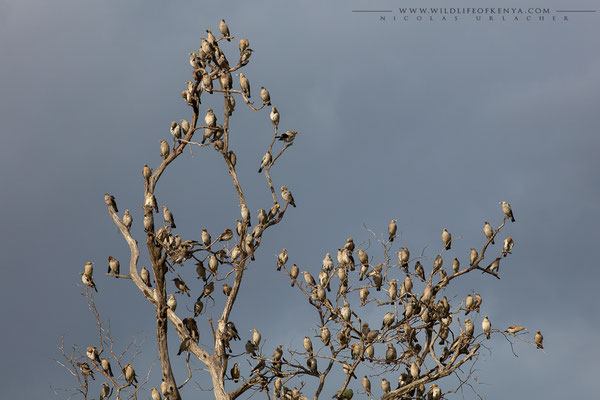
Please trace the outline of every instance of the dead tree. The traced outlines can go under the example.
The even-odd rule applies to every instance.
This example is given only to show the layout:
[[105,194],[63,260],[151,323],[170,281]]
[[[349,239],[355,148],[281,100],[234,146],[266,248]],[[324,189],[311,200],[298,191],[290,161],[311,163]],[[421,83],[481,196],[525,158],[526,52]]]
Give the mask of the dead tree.
[[[223,20],[219,27],[220,37],[215,37],[209,29],[197,52],[188,53],[193,76],[180,95],[191,109],[191,119],[171,123],[169,139],[160,141],[160,163],[153,168],[145,165],[142,170],[144,184],[143,223],[151,270],[139,267],[140,245],[131,233],[132,218],[128,211],[121,218],[114,196],[104,195],[108,212],[129,246],[130,254],[127,273],[121,274],[119,261],[109,256],[107,276],[130,279],[139,291],[155,308],[156,340],[163,381],[152,389],[152,398],[181,399],[180,389],[194,378],[189,362],[190,355],[203,363],[211,378],[214,397],[218,400],[233,400],[250,391],[263,391],[267,397],[294,400],[320,397],[325,387],[335,397],[349,399],[356,392],[386,400],[417,398],[438,399],[458,389],[441,391],[441,379],[454,373],[462,385],[470,385],[469,378],[458,373],[463,365],[474,363],[484,342],[494,333],[523,340],[524,327],[514,326],[505,330],[492,328],[487,317],[479,330],[467,316],[478,314],[482,299],[477,293],[467,295],[462,302],[451,304],[446,295],[452,282],[469,273],[479,272],[499,279],[499,262],[512,252],[513,240],[507,237],[489,265],[483,262],[493,248],[494,240],[511,216],[503,205],[505,216],[499,228],[486,231],[486,240],[479,251],[473,249],[469,261],[448,261],[452,242],[451,234],[443,229],[441,250],[430,266],[422,255],[412,258],[407,247],[397,247],[395,219],[391,222],[386,235],[370,234],[382,246],[379,260],[368,255],[365,247],[349,238],[337,251],[336,259],[326,258],[320,271],[302,271],[291,261],[285,249],[277,256],[276,267],[287,274],[317,313],[317,330],[307,333],[300,350],[276,347],[265,352],[258,329],[241,349],[243,342],[231,317],[245,273],[252,273],[251,263],[260,247],[264,232],[281,222],[290,206],[296,207],[292,193],[283,185],[276,191],[270,172],[282,155],[293,145],[297,131],[279,129],[279,113],[265,88],[252,94],[249,79],[240,72],[251,60],[252,52],[246,39],[239,40],[233,56],[226,57],[227,43],[234,38]],[[240,205],[240,214],[223,221],[223,232],[218,235],[204,230],[198,238],[183,238],[176,234],[175,217],[155,191],[163,172],[184,153],[186,147],[219,153],[230,176]],[[95,287],[92,263],[87,263],[81,275],[86,297],[99,326],[99,346],[87,346],[85,355],[75,347],[68,355],[61,343],[62,365],[79,381],[74,393],[90,398],[90,379],[101,375],[104,379],[100,397],[137,398],[138,389],[146,382],[137,382],[132,354],[116,352],[108,330],[104,329],[93,299]],[[252,219],[236,169],[237,154],[230,144],[230,121],[237,103],[242,103],[272,122],[273,135],[261,160],[257,160],[259,173],[263,173],[273,201]],[[173,352],[168,345],[169,325],[180,340],[179,354],[186,354],[187,374],[183,381],[176,378],[172,368]],[[373,304],[385,311],[381,327],[369,327],[360,311]],[[201,98],[208,95],[223,96],[223,113],[201,107]],[[399,374],[397,387],[385,379],[381,381],[382,392],[371,387],[370,378],[385,374]],[[222,284],[226,299],[219,316],[212,295],[216,284]],[[176,308],[177,297],[192,296],[196,299],[192,316],[184,307]],[[213,336],[199,345],[198,323],[209,324]],[[241,375],[238,364],[229,362],[239,357],[255,365],[250,374]],[[201,278],[202,290],[191,293],[185,281]],[[360,390],[352,379],[359,373],[364,376]],[[332,371],[342,371],[344,380],[334,382]],[[118,366],[117,374],[111,372],[106,363]],[[208,308],[216,320],[204,314]],[[533,340],[541,347],[541,335]]]

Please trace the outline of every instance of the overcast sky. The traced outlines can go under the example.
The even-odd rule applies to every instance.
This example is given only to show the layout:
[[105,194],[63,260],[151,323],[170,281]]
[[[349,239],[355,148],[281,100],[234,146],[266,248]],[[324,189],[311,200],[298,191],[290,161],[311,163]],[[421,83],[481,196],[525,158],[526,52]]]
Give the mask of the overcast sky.
[[[226,19],[234,36],[248,38],[255,53],[245,71],[251,82],[254,99],[265,85],[281,114],[281,129],[299,130],[298,139],[273,170],[274,185],[291,188],[298,207],[289,211],[282,223],[266,233],[255,263],[251,267],[232,317],[245,343],[250,328],[260,327],[268,355],[278,343],[299,348],[303,337],[316,327],[317,317],[284,275],[275,271],[274,256],[287,246],[291,261],[316,275],[325,252],[334,253],[351,236],[357,243],[369,241],[364,226],[383,233],[390,219],[395,218],[402,236],[393,243],[409,247],[415,255],[424,249],[424,263],[430,263],[441,248],[440,233],[445,226],[457,239],[447,260],[455,256],[467,263],[469,248],[483,246],[483,220],[496,226],[502,221],[499,200],[511,202],[516,219],[500,236],[511,235],[516,243],[513,254],[501,263],[501,281],[476,273],[445,293],[456,301],[474,288],[484,296],[482,311],[498,329],[515,323],[545,334],[545,351],[517,343],[517,358],[501,336],[490,341],[479,362],[477,391],[488,399],[525,398],[583,398],[594,391],[600,353],[597,342],[600,319],[596,289],[600,277],[596,257],[600,196],[600,55],[598,51],[600,13],[561,13],[556,11],[597,10],[598,2],[554,0],[540,2],[468,1],[266,1],[244,2],[156,1],[0,0],[0,116],[3,144],[0,148],[0,200],[3,225],[0,235],[4,274],[0,284],[2,328],[0,346],[3,398],[67,398],[64,392],[55,397],[51,387],[74,387],[75,381],[54,360],[63,333],[67,346],[97,344],[97,329],[80,292],[80,273],[86,260],[96,262],[97,304],[122,349],[134,334],[148,345],[134,363],[139,376],[153,368],[147,388],[160,384],[160,367],[156,355],[154,311],[129,280],[114,280],[104,275],[109,254],[127,264],[128,248],[107,213],[102,194],[114,194],[120,210],[129,209],[134,217],[134,235],[142,242],[143,164],[159,165],[159,140],[169,138],[169,122],[192,116],[179,94],[192,75],[187,53],[197,50],[207,27],[216,32],[221,17]],[[203,227],[216,236],[239,216],[239,207],[223,162],[209,149],[186,150],[159,181],[156,197],[174,213],[182,238],[197,239]],[[231,123],[232,147],[238,155],[238,171],[252,212],[269,206],[270,193],[263,177],[255,172],[272,134],[267,112],[254,113],[239,102]],[[405,21],[398,6],[440,7],[549,7],[543,22],[536,16],[506,14],[506,21],[465,14],[437,15],[413,14]],[[188,397],[208,395],[196,389],[210,387],[198,370],[196,382],[185,387]],[[222,110],[215,99],[203,98],[202,111],[209,107]],[[377,245],[371,244],[369,255],[382,258]],[[352,10],[392,10],[388,13],[357,13]],[[185,379],[185,369],[176,369],[178,382]],[[224,50],[235,56],[237,43]],[[224,301],[216,290],[217,309]],[[190,278],[193,292],[201,286]],[[149,265],[143,253],[140,265]]]

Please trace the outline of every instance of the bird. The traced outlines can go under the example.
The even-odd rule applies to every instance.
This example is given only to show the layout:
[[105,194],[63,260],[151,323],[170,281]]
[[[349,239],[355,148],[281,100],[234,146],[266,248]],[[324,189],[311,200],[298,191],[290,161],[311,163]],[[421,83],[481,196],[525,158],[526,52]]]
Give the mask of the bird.
[[510,204],[504,201],[499,202],[500,205],[501,203],[503,213],[512,220],[511,221],[511,222],[515,222],[515,218],[514,218],[512,210]]
[[388,294],[390,298],[390,299],[393,303],[396,299],[397,297],[397,281],[396,279],[392,279],[392,280],[388,282],[389,287],[388,290]]
[[454,273],[455,274],[459,272],[460,268],[460,261],[455,257],[452,262],[452,266]]
[[194,304],[194,317],[196,317],[201,314],[201,313],[203,309],[203,304],[201,300],[202,296],[199,296]]
[[466,318],[465,321],[465,333],[467,337],[472,337],[472,336],[474,332],[474,325],[469,318]]
[[363,376],[362,385],[365,390],[365,392],[370,398],[371,394],[371,383],[367,376],[366,375],[364,377]]
[[123,223],[128,230],[131,228],[132,224],[132,217],[128,209],[126,209],[122,219]]
[[314,277],[307,271],[303,271],[303,273],[306,283],[310,286],[315,286],[316,284]]
[[389,381],[386,380],[388,379],[382,378],[381,383],[381,387],[384,393],[386,393],[386,394],[390,392],[391,388]]
[[239,46],[240,54],[244,54],[242,53],[248,48],[249,44],[249,43],[248,39],[243,38],[239,40]]
[[311,339],[307,336],[306,335],[303,341],[303,345],[305,349],[309,354],[311,357],[313,354],[313,348]]
[[110,387],[107,382],[104,382],[102,385],[100,396],[100,400],[102,400],[108,398],[110,393]]
[[281,195],[283,199],[294,207],[296,207],[296,205],[293,197],[291,193],[287,188],[286,186],[281,186]]
[[445,250],[450,250],[451,248],[451,243],[452,239],[451,235],[447,230],[446,228],[443,228],[443,232],[442,233],[441,238],[445,246]]
[[151,387],[151,392],[152,400],[160,400],[162,399],[160,394],[158,390],[157,389],[153,387],[152,389]]
[[537,331],[534,338],[535,343],[538,349],[543,349],[543,336],[540,331]]
[[254,329],[249,330],[254,333],[252,335],[251,343],[258,348],[259,344],[261,340],[261,336],[258,330]]
[[104,371],[111,377],[113,377],[113,375],[110,363],[106,358],[102,358],[101,361],[101,366]]
[[474,303],[474,300],[471,294],[468,294],[465,300],[465,307],[466,311],[465,315],[468,315],[469,312],[472,311]]
[[258,171],[258,173],[261,173],[263,169],[267,167],[271,163],[272,159],[272,153],[269,151],[268,151],[263,155]]
[[261,371],[266,365],[266,363],[264,359],[260,359],[255,367],[251,370],[251,374],[253,374]]
[[224,295],[228,297],[231,293],[232,292],[232,288],[231,286],[227,284],[223,284],[223,291]]
[[212,109],[210,108],[208,108],[204,120],[207,126],[212,128],[216,127],[216,117]]
[[98,350],[96,347],[90,346],[91,347],[87,347],[86,352],[87,357],[93,362],[97,362],[99,359]]
[[501,259],[502,258],[498,257],[488,266],[486,270],[494,274],[498,274],[499,266],[499,264]]
[[168,396],[169,392],[167,383],[163,379],[160,386],[161,394],[162,392],[163,396]]
[[187,337],[183,339],[178,350],[178,351],[177,355],[181,355],[184,351],[188,351],[189,349],[191,338],[189,337]]
[[331,257],[330,253],[326,253],[325,257],[322,261],[322,267],[325,271],[329,272],[333,269],[334,265],[334,263]]
[[286,143],[292,143],[294,140],[298,132],[296,131],[288,131],[290,130],[286,131],[282,134],[275,137],[278,139]]
[[506,332],[513,334],[515,334],[521,331],[522,331],[526,329],[522,326],[516,326],[512,325],[507,328]]
[[356,379],[356,377],[354,373],[350,364],[345,361],[344,361],[342,365],[343,371],[346,375],[350,375],[351,377]]
[[234,364],[230,371],[231,376],[234,382],[238,382],[240,377],[240,374],[239,363],[234,363]]
[[413,286],[413,282],[409,275],[408,274],[405,278],[403,285],[404,291],[406,293],[411,293]]
[[420,262],[421,261],[417,261],[415,264],[415,271],[420,280],[424,282],[425,280],[424,268]]
[[339,390],[332,398],[340,400],[348,400],[352,399],[353,395],[353,390],[351,389],[347,389],[340,393]]
[[87,262],[84,266],[84,271],[85,272],[81,273],[82,277],[82,281],[85,285],[90,287],[94,289],[97,293],[98,291],[95,284],[93,280],[93,263],[91,262]]
[[388,364],[396,361],[397,357],[397,352],[395,348],[392,343],[388,343],[387,345],[386,358],[386,363]]
[[165,159],[169,156],[170,152],[170,147],[168,143],[164,140],[161,140],[160,142],[161,144],[160,146],[161,156],[164,160]]
[[111,256],[109,256],[108,259],[108,269],[107,273],[112,273],[116,275],[119,275],[120,271],[120,265],[119,261]]
[[491,323],[488,318],[489,317],[485,316],[483,321],[482,322],[482,329],[487,339],[490,339],[491,327]]
[[277,107],[272,107],[272,110],[270,114],[270,120],[271,120],[274,127],[277,128],[280,120],[280,114],[276,108]]
[[248,222],[249,223],[251,215],[246,205],[242,203],[241,208],[241,215],[245,223],[247,220]]
[[[175,138],[180,139],[181,137],[181,128],[179,124],[178,125],[176,121],[172,121],[170,129],[170,132]],[[191,53],[189,54],[193,54],[195,53]]]
[[393,323],[395,319],[395,315],[391,312],[387,312],[384,316],[381,329],[388,328]]
[[420,371],[419,366],[415,363],[417,362],[412,361],[410,367],[410,374],[413,379],[413,380],[417,380],[419,377],[419,373]]
[[397,227],[396,223],[397,221],[396,219],[392,219],[388,226],[389,241],[392,242],[393,242],[395,236],[397,231]]
[[219,241],[228,241],[232,239],[233,237],[233,232],[231,229],[227,228],[226,228],[222,234],[216,239]]
[[189,317],[183,319],[182,322],[191,338],[197,343],[198,343],[199,339],[199,332],[197,324],[194,318]]
[[140,275],[141,278],[145,285],[149,287],[153,287],[152,286],[150,282],[150,278],[149,271],[144,267],[143,266]]
[[292,287],[294,287],[296,280],[299,274],[299,269],[296,264],[293,264],[293,265],[290,270],[291,284]]
[[152,174],[152,169],[146,164],[144,164],[144,166],[142,170],[142,174],[145,179],[145,180],[149,180]]
[[79,367],[82,374],[87,381],[87,376],[91,376],[92,379],[95,380],[93,373],[93,370],[92,370],[87,362],[78,362],[76,365]]
[[188,297],[190,297],[189,289],[186,285],[184,281],[178,278],[171,279],[179,290],[179,292],[183,294],[183,293],[187,294]]
[[285,248],[283,248],[281,253],[278,254],[277,259],[277,270],[279,271],[286,263],[288,259],[287,249]]
[[250,84],[248,78],[242,73],[237,74],[239,77],[239,81],[241,89],[245,96],[249,98],[251,97],[251,93]]
[[321,339],[324,344],[324,345],[328,346],[330,342],[330,333],[329,329],[325,326],[322,326],[320,335]]
[[133,382],[137,383],[137,378],[134,370],[131,364],[127,364],[123,367],[122,371],[125,376],[126,381],[131,385]]
[[166,303],[169,308],[174,312],[176,309],[177,305],[177,301],[174,296],[174,294],[169,294],[168,297],[168,299]]
[[[269,106],[271,105],[270,95],[268,91],[263,87],[261,87],[260,96],[263,101],[263,103]],[[249,48],[248,50],[250,50]]]
[[211,237],[209,233],[206,229],[202,229],[201,237],[202,241],[205,246],[209,246],[211,243]]
[[173,216],[172,212],[165,206],[161,206],[162,209],[163,207],[163,216],[166,223],[167,221],[170,225],[172,229],[175,229],[176,227]]
[[241,54],[240,60],[240,64],[242,65],[246,65],[248,63],[253,51],[251,48],[246,48]]
[[401,247],[401,251],[398,254],[398,259],[400,267],[405,268],[407,269],[410,256],[410,253],[407,247]]
[[491,238],[491,243],[494,244],[495,244],[493,237],[493,229],[489,223],[490,222],[485,221],[483,230],[484,234],[489,241]]
[[107,193],[105,193],[105,202],[109,208],[112,207],[113,207],[115,212],[118,212],[118,209],[115,201],[114,196],[111,195]]
[[225,37],[226,37],[227,41],[231,42],[230,36],[230,32],[227,24],[224,19],[222,19],[219,25],[219,30],[221,34]]
[[441,389],[436,385],[438,384],[433,383],[431,386],[428,397],[428,400],[440,400],[441,396]]
[[503,242],[503,248],[502,253],[505,258],[507,254],[512,254],[511,251],[514,246],[514,242],[512,238],[513,237],[508,236],[510,237],[505,238]]
[[435,274],[441,268],[443,264],[443,260],[441,256],[438,254],[434,260],[433,269],[432,275],[433,274]]

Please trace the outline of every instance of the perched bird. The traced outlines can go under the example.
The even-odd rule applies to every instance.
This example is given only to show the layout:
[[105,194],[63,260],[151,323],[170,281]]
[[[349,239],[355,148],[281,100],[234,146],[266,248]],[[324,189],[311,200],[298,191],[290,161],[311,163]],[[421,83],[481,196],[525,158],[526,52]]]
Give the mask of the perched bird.
[[431,386],[428,397],[428,400],[440,400],[441,398],[441,389],[436,385],[438,384],[433,383]]
[[240,86],[241,87],[242,91],[247,98],[250,98],[251,96],[250,84],[248,78],[242,73],[238,73]]
[[155,387],[151,388],[151,392],[152,400],[162,400],[161,396],[159,392]]
[[149,287],[153,287],[152,286],[150,282],[150,275],[148,270],[144,267],[142,267],[140,274],[140,276],[145,285]]
[[459,272],[460,270],[460,264],[459,260],[455,257],[452,262],[452,266],[454,273],[455,274]]
[[87,376],[91,376],[92,379],[95,380],[93,373],[93,370],[92,370],[87,362],[78,362],[76,365],[79,367],[82,374],[87,381]]
[[307,336],[306,335],[303,341],[303,345],[305,349],[309,354],[311,357],[313,354],[313,348],[311,339]]
[[214,290],[214,282],[210,282],[204,286],[203,291],[201,295],[201,297],[210,297],[210,296]]
[[495,244],[493,237],[493,229],[489,223],[490,222],[485,221],[485,224],[483,230],[484,234],[489,241],[491,238],[491,243],[494,244]]
[[465,307],[466,311],[465,315],[468,315],[469,312],[473,310],[474,302],[474,300],[471,294],[468,294],[465,300]]
[[303,273],[306,283],[310,286],[315,286],[316,284],[314,277],[307,271],[303,271]]
[[118,275],[119,275],[120,269],[120,265],[119,261],[111,256],[109,256],[108,259],[108,269],[107,273],[112,273]]
[[191,338],[197,343],[198,343],[199,339],[199,332],[197,324],[194,318],[189,317],[183,319],[182,322]]
[[169,392],[167,383],[163,379],[160,386],[160,389],[163,396],[168,396]]
[[242,38],[241,40],[240,38],[239,45],[240,55],[248,48],[249,44],[249,43],[248,39]]
[[104,382],[102,385],[100,396],[100,400],[102,400],[108,398],[110,393],[110,387],[107,382]]
[[446,228],[443,228],[443,232],[442,233],[441,238],[445,246],[445,250],[450,250],[451,248],[451,243],[452,239],[451,235],[447,230]]
[[207,230],[206,229],[202,229],[201,237],[202,241],[205,246],[209,246],[211,243],[211,237]]
[[372,279],[377,291],[380,291],[383,282],[382,269],[382,263],[379,263],[369,274],[369,275]]
[[216,117],[212,109],[210,108],[208,108],[204,120],[207,126],[212,128],[216,127]]
[[432,275],[433,274],[435,274],[443,265],[443,261],[442,257],[438,254],[434,260],[433,269]]
[[367,300],[370,293],[367,287],[362,287],[359,292],[359,297],[361,300],[361,305],[363,306],[365,305]]
[[177,355],[181,355],[184,352],[189,350],[190,343],[191,339],[189,337],[185,337],[187,338],[183,339],[178,350],[178,351]]
[[240,64],[242,65],[246,65],[248,63],[251,56],[253,52],[253,50],[249,48],[246,48],[241,54],[240,60]]
[[320,335],[321,339],[324,344],[324,345],[328,346],[330,342],[330,333],[329,329],[325,326],[322,326]]
[[393,303],[396,299],[397,297],[397,281],[396,279],[392,279],[392,280],[388,282],[389,287],[388,290],[388,294],[390,298],[390,299]]
[[397,226],[396,224],[397,220],[393,219],[392,219],[388,226],[389,241],[392,242],[393,242],[394,238],[396,235],[397,230]]
[[280,120],[280,114],[277,109],[276,107],[272,107],[272,109],[270,115],[270,119],[274,127],[277,128]]
[[131,364],[126,364],[122,371],[125,376],[126,381],[131,385],[133,382],[138,383],[137,378],[134,370]]
[[514,242],[512,238],[512,237],[508,236],[510,237],[504,238],[502,254],[505,258],[508,253],[512,254],[511,251],[514,246]]
[[272,155],[270,151],[267,151],[262,158],[261,163],[258,170],[258,173],[261,173],[263,169],[270,165],[270,164],[272,160]]
[[405,268],[407,269],[410,256],[410,253],[407,247],[402,247],[400,252],[398,254],[398,259],[400,267]]
[[222,19],[219,25],[219,30],[221,34],[225,37],[226,37],[227,41],[231,41],[230,36],[230,32],[228,26],[225,21],[226,20]]
[[183,280],[176,278],[172,279],[172,280],[179,291],[180,293],[185,294],[183,293],[187,294],[188,297],[190,297],[190,294],[189,289]]
[[526,329],[522,326],[514,326],[512,325],[507,328],[506,332],[513,334],[515,334],[521,331],[525,330]]
[[387,345],[386,358],[386,363],[388,364],[396,361],[397,357],[397,352],[395,348],[392,343],[388,343]]
[[466,336],[470,338],[473,335],[474,331],[474,325],[469,318],[466,318],[465,321],[465,332]]
[[199,296],[194,304],[194,317],[196,317],[201,314],[201,313],[203,309],[203,304],[201,300],[202,296]]
[[420,262],[421,261],[417,261],[415,264],[415,271],[418,276],[420,279],[420,280],[424,282],[425,280],[424,268],[423,267]]
[[128,209],[126,209],[122,219],[123,223],[128,230],[131,228],[132,224],[132,217]]
[[234,363],[234,364],[230,371],[231,376],[234,382],[238,382],[240,377],[240,374],[239,363]]
[[114,196],[111,195],[107,193],[105,193],[105,201],[106,205],[110,208],[110,207],[114,208],[114,211],[118,213],[118,209],[115,201]]
[[381,387],[384,393],[386,393],[386,394],[390,392],[391,388],[389,381],[386,380],[388,379],[382,378],[381,383]]
[[367,376],[366,375],[363,377],[362,384],[366,394],[370,397],[371,395],[371,383]]
[[482,298],[479,293],[476,293],[475,295],[474,310],[475,308],[478,312],[482,302]]
[[249,224],[251,216],[246,204],[242,204],[241,207],[241,215],[245,223],[247,220]]
[[296,207],[296,205],[293,197],[291,193],[287,188],[286,186],[281,186],[281,195],[283,199],[294,207]]
[[278,139],[286,143],[292,143],[294,140],[298,132],[296,131],[288,131],[290,130],[286,131],[282,134],[275,137]]
[[164,160],[165,159],[169,156],[170,152],[170,147],[168,143],[164,140],[161,140],[160,142],[161,144],[160,146],[161,156]]
[[259,372],[266,367],[266,363],[264,359],[260,359],[255,367],[251,370],[251,374],[254,374]]
[[227,284],[223,284],[223,291],[224,295],[228,297],[231,293],[232,291],[232,287]]
[[472,267],[479,256],[477,250],[473,248],[471,248],[470,257],[470,264]]
[[383,330],[384,329],[388,328],[393,323],[395,319],[395,315],[391,312],[387,312],[384,316],[381,329]]
[[347,375],[351,375],[352,378],[356,379],[356,376],[352,370],[352,366],[348,363],[345,360],[342,365],[343,369],[343,372]]
[[333,269],[334,265],[334,263],[331,257],[330,253],[326,253],[325,257],[322,261],[322,267],[325,271],[329,272]]
[[97,293],[98,291],[95,284],[93,280],[93,263],[91,262],[87,262],[84,266],[84,271],[85,272],[81,273],[82,277],[82,281],[85,285],[90,287],[94,289]]
[[168,295],[167,306],[173,311],[175,311],[177,306],[177,301],[174,296],[174,294],[170,294]]
[[407,294],[412,292],[413,284],[413,282],[409,275],[407,275],[403,283],[404,292]]
[[501,203],[503,213],[508,217],[510,218],[512,222],[515,222],[515,218],[514,218],[512,210],[510,204],[504,201],[499,202],[500,205]]
[[410,367],[410,374],[413,379],[413,380],[417,380],[419,377],[420,370],[418,365],[413,361],[412,360]]
[[144,166],[142,170],[142,174],[145,179],[145,180],[149,180],[152,174],[152,169],[146,164],[144,164]]
[[[181,128],[179,124],[178,125],[176,121],[172,121],[170,129],[170,132],[175,138],[180,139],[181,137]],[[191,53],[189,54],[193,54],[195,53]]]
[[535,335],[534,340],[536,344],[538,349],[543,349],[543,336],[540,331],[537,331]]
[[172,212],[165,206],[162,206],[163,210],[163,215],[165,222],[169,223],[172,229],[175,229],[176,227],[173,216]]
[[487,270],[494,274],[498,274],[499,268],[499,264],[501,259],[502,258],[498,257],[487,267]]
[[287,249],[285,248],[283,248],[281,253],[278,254],[277,259],[277,270],[279,271],[287,262],[288,258]]
[[348,400],[352,399],[353,395],[353,390],[351,389],[347,389],[342,392],[337,392],[332,398],[340,400]]
[[[374,346],[371,344],[369,344],[365,349],[365,353],[370,360],[372,361],[374,357]],[[374,331],[371,331],[371,332],[375,332]],[[379,331],[375,331],[376,332],[378,332]]]
[[222,234],[216,239],[219,241],[228,241],[232,239],[233,237],[233,232],[231,229],[227,228],[226,228]]
[[87,357],[93,362],[98,362],[99,358],[98,350],[96,347],[90,346],[91,347],[87,347],[86,352]]
[[263,87],[261,87],[260,97],[265,104],[270,106],[271,104],[270,95],[268,91]]
[[299,274],[299,269],[296,265],[294,263],[290,270],[291,284],[292,287],[294,287],[296,280]]
[[482,329],[487,339],[490,339],[491,326],[491,322],[489,320],[487,316],[485,316],[483,321],[482,322]]
[[115,376],[113,375],[110,363],[106,358],[102,358],[101,361],[101,366],[104,371],[111,377]]

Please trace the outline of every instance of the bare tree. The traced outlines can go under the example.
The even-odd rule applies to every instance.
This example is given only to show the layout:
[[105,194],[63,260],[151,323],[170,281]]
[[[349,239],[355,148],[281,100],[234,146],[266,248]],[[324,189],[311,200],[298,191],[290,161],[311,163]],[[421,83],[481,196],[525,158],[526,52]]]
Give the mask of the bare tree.
[[[498,240],[499,251],[494,249],[495,240],[507,222],[514,219],[510,205],[502,202],[503,220],[495,230],[486,221],[484,245],[478,250],[473,247],[468,261],[449,260],[453,238],[445,228],[442,233],[439,253],[430,265],[423,252],[416,257],[405,247],[398,247],[396,220],[391,221],[385,234],[367,230],[380,248],[377,259],[368,255],[370,243],[355,244],[351,237],[337,252],[336,260],[327,255],[320,271],[300,271],[284,248],[276,257],[275,268],[289,275],[292,285],[299,290],[316,313],[318,328],[307,333],[300,349],[275,347],[272,356],[264,348],[259,330],[255,328],[245,344],[230,316],[246,273],[260,247],[264,232],[281,222],[290,206],[296,206],[292,193],[283,185],[276,191],[270,172],[278,160],[293,145],[297,132],[290,129],[280,134],[278,110],[272,105],[269,92],[263,87],[253,98],[249,79],[239,72],[239,91],[232,76],[250,62],[252,52],[246,39],[239,40],[239,56],[235,48],[237,63],[232,65],[221,48],[234,38],[223,20],[216,38],[209,29],[197,53],[189,53],[193,76],[181,94],[191,110],[191,119],[171,123],[171,139],[160,141],[161,162],[154,168],[143,166],[145,246],[151,263],[151,271],[139,266],[140,248],[130,231],[132,218],[128,211],[120,218],[114,196],[104,195],[108,211],[129,247],[130,256],[127,274],[121,274],[119,261],[109,256],[107,276],[130,279],[155,310],[157,346],[163,381],[152,389],[152,398],[181,399],[180,390],[195,378],[189,357],[196,358],[210,375],[214,397],[218,400],[233,400],[247,393],[262,392],[268,397],[294,400],[321,396],[325,388],[337,398],[350,399],[355,392],[385,399],[438,399],[472,385],[473,367],[486,340],[498,334],[543,346],[541,334],[528,341],[523,335],[527,330],[519,325],[497,330],[486,316],[477,328],[468,317],[479,313],[482,298],[478,293],[458,294],[453,305],[448,299],[450,283],[474,271],[499,279],[499,264],[512,252],[513,238]],[[187,239],[176,234],[175,216],[164,204],[160,213],[155,191],[163,172],[183,154],[186,147],[219,152],[231,178],[240,207],[240,217],[224,215],[224,231],[217,236],[204,230],[199,238]],[[133,341],[119,353],[109,331],[104,326],[94,301],[95,286],[92,263],[87,263],[81,275],[89,307],[98,324],[98,346],[88,346],[84,355],[75,345],[69,354],[61,341],[60,352],[64,361],[57,361],[77,379],[78,387],[69,393],[89,398],[93,379],[99,386],[100,398],[137,398],[138,390],[149,380],[150,370],[138,381],[134,367],[135,355],[142,351],[151,351]],[[257,160],[260,173],[264,173],[273,202],[252,219],[236,169],[237,157],[230,144],[230,121],[236,106],[236,98],[255,111],[266,111],[273,126],[273,136],[261,160]],[[169,324],[180,339],[178,354],[185,354],[187,376],[176,378],[172,367],[173,357],[168,345]],[[201,108],[201,98],[208,95],[223,96],[223,113]],[[196,297],[193,313],[177,305],[177,296]],[[226,299],[221,310],[212,297],[216,284],[222,285]],[[381,326],[371,327],[365,321],[374,308],[382,313]],[[198,323],[209,325],[213,337],[200,341]],[[195,278],[201,279],[203,289],[193,294],[185,282]],[[451,375],[458,379],[452,389],[441,390],[442,379]],[[241,374],[238,360],[245,360],[254,366],[249,374]],[[381,377],[398,374],[397,384]],[[377,379],[382,389],[371,388],[371,379]],[[363,376],[360,386],[353,381],[359,373]],[[105,382],[96,381],[94,375],[103,377]]]

